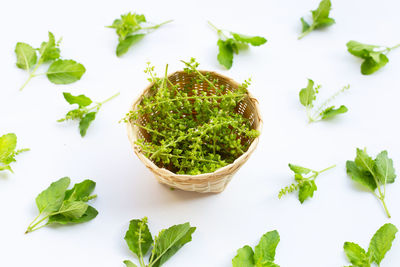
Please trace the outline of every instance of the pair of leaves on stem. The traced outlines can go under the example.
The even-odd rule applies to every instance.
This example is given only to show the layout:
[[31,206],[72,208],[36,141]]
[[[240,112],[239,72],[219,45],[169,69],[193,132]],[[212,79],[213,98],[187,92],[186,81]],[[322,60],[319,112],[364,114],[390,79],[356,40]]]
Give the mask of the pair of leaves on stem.
[[331,1],[329,0],[322,0],[319,5],[317,9],[311,11],[313,21],[310,25],[302,16],[301,20],[302,26],[302,32],[298,39],[301,39],[315,29],[318,29],[327,27],[332,25],[336,22],[335,21],[334,19],[329,17],[329,15],[331,8]]
[[106,27],[115,29],[119,39],[118,45],[116,49],[116,55],[119,57],[126,53],[132,45],[138,42],[148,33],[152,30],[156,29],[165,24],[171,22],[171,20],[155,25],[146,27],[142,25],[147,22],[144,15],[129,12],[129,13],[122,15],[120,19],[115,19],[112,25]]
[[[136,219],[130,221],[129,228],[125,236],[125,240],[129,248],[138,258],[140,267],[157,267],[162,265],[178,251],[184,245],[192,240],[192,234],[196,229],[195,227],[191,227],[189,223],[186,223],[172,226],[167,229],[160,231],[159,235],[153,238],[147,224],[147,219],[146,217],[140,220]],[[151,253],[148,264],[144,264],[144,258],[152,246]],[[138,266],[128,259],[124,261],[127,267],[136,267]]]
[[98,213],[96,209],[86,203],[90,200],[97,197],[97,195],[91,195],[95,188],[96,183],[90,180],[84,180],[83,182],[75,184],[72,189],[67,190],[70,184],[70,178],[64,177],[53,183],[45,190],[40,193],[36,198],[36,204],[40,213],[27,228],[26,233],[28,233],[50,224],[66,224],[73,223],[73,224],[86,222],[95,218]]
[[344,87],[329,98],[324,102],[315,110],[313,110],[314,106],[314,102],[321,86],[320,85],[314,86],[314,81],[308,78],[308,83],[307,87],[302,89],[299,93],[299,99],[301,104],[306,107],[307,116],[310,123],[315,121],[331,119],[342,113],[346,113],[348,110],[346,106],[342,105],[338,108],[336,108],[333,106],[326,107],[329,103],[335,99],[339,94],[343,92],[351,87],[348,85]]
[[[308,168],[302,167],[297,165],[289,164],[289,168],[294,172],[294,176],[296,183],[294,183],[289,186],[287,186],[280,191],[278,197],[280,198],[285,195],[293,192],[299,190],[298,197],[299,201],[302,203],[308,198],[313,197],[314,193],[317,189],[316,185],[315,180],[320,174],[330,169],[335,167],[335,165],[327,168],[320,171],[316,171]],[[309,174],[309,176],[304,176]]]
[[233,60],[233,55],[238,54],[241,49],[248,48],[249,44],[253,46],[259,46],[264,44],[268,41],[264,37],[256,36],[250,36],[237,33],[220,29],[216,27],[210,22],[208,22],[213,29],[217,31],[219,38],[217,43],[219,51],[217,58],[220,64],[224,66],[228,69],[232,68]]
[[13,172],[12,168],[10,166],[11,163],[16,161],[15,156],[23,152],[28,151],[30,150],[28,149],[16,149],[17,143],[17,136],[13,133],[9,133],[0,137],[0,171],[7,170],[11,172]]
[[378,267],[388,251],[391,249],[392,243],[398,230],[393,224],[389,223],[385,224],[375,233],[370,242],[369,247],[367,252],[360,246],[358,244],[351,242],[344,242],[344,250],[346,255],[348,259],[353,265],[353,267],[370,267],[372,263],[377,263]]
[[[69,84],[79,80],[86,71],[85,67],[81,64],[73,60],[66,60],[60,59],[59,41],[57,43],[53,34],[50,32],[48,33],[49,39],[47,42],[42,42],[40,48],[36,49],[26,43],[19,42],[16,44],[15,51],[17,59],[16,63],[17,67],[25,70],[28,72],[29,76],[25,83],[21,86],[20,90],[22,90],[32,78],[44,74],[45,74],[51,83],[58,84]],[[38,74],[36,72],[40,66],[45,63],[51,63],[46,73]]]
[[87,130],[91,123],[91,122],[95,120],[97,113],[103,104],[109,101],[115,97],[119,95],[119,93],[116,94],[102,102],[98,102],[91,106],[90,105],[94,102],[90,98],[84,95],[73,96],[72,94],[65,92],[63,94],[65,100],[71,105],[75,104],[79,105],[77,109],[70,110],[65,116],[64,118],[58,120],[58,122],[62,122],[68,120],[79,120],[79,126],[80,134],[83,138],[86,134]]
[[237,250],[237,255],[233,258],[232,263],[232,267],[279,267],[279,265],[274,263],[276,251],[276,248],[280,240],[279,234],[276,230],[265,233],[261,238],[259,244],[255,247],[254,252],[251,247],[247,245]]
[[385,66],[389,61],[388,57],[386,55],[392,50],[400,46],[400,44],[392,47],[381,46],[365,44],[352,40],[346,44],[348,52],[357,57],[363,59],[361,66],[361,73],[365,75],[369,75],[375,72]]
[[[381,202],[389,218],[391,217],[386,205],[385,201],[386,189],[386,185],[394,182],[396,177],[395,170],[393,166],[393,161],[389,158],[386,150],[379,153],[375,159],[373,159],[367,154],[366,149],[362,150],[362,149],[357,148],[357,152],[356,157],[354,161],[347,161],[346,166],[347,172],[351,179],[360,184],[367,189],[373,193]],[[376,194],[376,188],[379,191]]]

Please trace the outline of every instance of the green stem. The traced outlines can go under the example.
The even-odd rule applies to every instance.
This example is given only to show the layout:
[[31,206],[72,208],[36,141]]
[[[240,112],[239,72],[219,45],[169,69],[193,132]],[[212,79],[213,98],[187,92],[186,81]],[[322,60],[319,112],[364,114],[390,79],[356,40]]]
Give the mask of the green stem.
[[29,72],[29,76],[28,78],[25,82],[20,88],[19,90],[22,91],[29,82],[33,77],[38,76],[35,73],[39,67],[43,62],[42,58],[41,56],[35,67],[32,71],[32,72],[27,71]]
[[389,53],[392,49],[393,50],[397,48],[400,47],[400,44],[398,44],[392,47],[388,47],[386,50],[388,51],[385,53]]
[[222,36],[223,38],[228,39],[228,36],[225,35],[223,31],[223,30],[218,28],[209,21],[207,21],[209,25],[210,25],[212,29],[216,31],[220,38]]
[[[87,112],[89,112],[95,109],[99,110],[102,105],[116,97],[119,96],[120,93],[119,92],[117,93],[116,94],[101,102],[99,102],[94,106],[88,109],[87,108]],[[59,120],[60,121],[63,119]]]
[[100,103],[102,105],[116,97],[120,95],[119,91],[118,93],[115,94],[107,99]]
[[391,219],[391,216],[386,205],[385,200],[384,202],[384,197],[380,198],[379,198],[381,202],[382,203],[386,213],[389,219],[390,217]]
[[331,169],[335,167],[336,167],[336,165],[332,165],[332,166],[326,168],[320,171],[318,171],[318,173],[322,173]]
[[312,24],[308,29],[299,35],[298,40],[302,39],[304,37],[310,33],[310,32],[314,30],[314,26]]
[[144,126],[134,122],[131,124],[133,124],[149,132],[151,132],[164,137],[168,137],[167,136],[160,133],[159,132]]
[[46,225],[46,224],[43,225],[35,229],[35,227],[48,218],[52,215],[54,214],[51,214],[47,215],[34,224],[32,226],[32,223],[36,221],[39,217],[42,214],[40,213],[28,227],[25,233],[26,234],[30,232],[32,232]]
[[142,27],[141,29],[147,30],[148,29],[156,29],[163,25],[164,25],[173,21],[174,20],[170,20],[166,21],[162,23],[152,26],[148,27]]
[[[336,98],[337,96],[350,88],[350,85],[347,85],[345,86],[334,94],[321,104],[318,108],[314,113],[312,117],[314,118],[317,118],[318,115],[319,117],[321,113],[323,108],[327,106],[327,104],[328,104]],[[317,119],[313,119],[315,120]]]

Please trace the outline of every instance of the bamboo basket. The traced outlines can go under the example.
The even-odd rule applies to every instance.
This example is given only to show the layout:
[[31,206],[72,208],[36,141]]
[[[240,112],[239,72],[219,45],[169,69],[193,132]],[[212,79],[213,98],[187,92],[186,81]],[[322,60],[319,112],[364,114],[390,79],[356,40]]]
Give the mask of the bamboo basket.
[[[128,137],[135,153],[144,164],[155,176],[158,181],[173,188],[177,188],[186,191],[193,191],[203,193],[207,193],[211,192],[216,193],[222,192],[240,167],[246,162],[257,146],[259,140],[259,136],[253,140],[246,140],[246,142],[251,143],[247,151],[239,157],[232,163],[217,170],[211,173],[207,173],[196,175],[188,175],[176,174],[167,169],[159,167],[143,154],[140,152],[141,148],[134,143],[139,139],[143,138],[149,140],[150,135],[143,129],[128,122],[127,125]],[[248,96],[237,105],[236,111],[250,120],[251,127],[261,132],[262,126],[263,125],[257,100],[248,92]],[[220,74],[210,71],[201,71],[202,74],[209,73],[213,79],[214,77],[219,81],[214,85],[217,87],[223,86],[228,90],[233,91],[238,88],[239,84],[233,80]],[[178,90],[184,87],[184,85],[190,81],[192,74],[188,74],[182,71],[178,71],[167,76],[174,85],[179,85]],[[154,84],[150,84],[142,93],[132,105],[130,110],[134,111],[141,102],[144,96],[148,96],[151,92],[151,88]],[[205,84],[195,84],[195,88],[200,92],[205,90],[209,90]],[[147,117],[138,117],[137,124],[145,125],[147,121]]]

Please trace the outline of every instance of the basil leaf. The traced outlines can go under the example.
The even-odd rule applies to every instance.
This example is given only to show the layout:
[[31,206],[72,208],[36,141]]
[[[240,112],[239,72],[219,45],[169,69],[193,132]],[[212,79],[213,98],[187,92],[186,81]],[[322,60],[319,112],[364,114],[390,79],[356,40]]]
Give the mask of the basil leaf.
[[85,67],[81,64],[73,60],[61,60],[61,59],[52,63],[49,68],[46,74],[48,78],[52,83],[59,84],[69,84],[79,80],[86,71]]

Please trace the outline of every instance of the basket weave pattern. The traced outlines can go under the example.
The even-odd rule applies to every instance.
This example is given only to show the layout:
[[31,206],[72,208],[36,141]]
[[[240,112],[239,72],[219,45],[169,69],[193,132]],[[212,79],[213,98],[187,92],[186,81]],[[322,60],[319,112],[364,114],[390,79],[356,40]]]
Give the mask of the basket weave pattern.
[[[207,173],[196,175],[188,175],[176,174],[164,168],[160,168],[149,159],[145,155],[141,153],[141,149],[135,142],[139,139],[149,140],[149,135],[147,131],[130,123],[127,124],[128,137],[135,153],[139,158],[153,173],[159,182],[167,185],[171,187],[181,189],[187,191],[193,191],[203,193],[213,192],[216,193],[224,190],[236,172],[248,159],[257,146],[259,140],[259,136],[253,140],[244,140],[250,144],[247,151],[239,157],[232,163],[217,170],[211,173]],[[249,93],[247,97],[237,105],[236,112],[249,119],[251,127],[261,132],[262,123],[257,100]],[[207,73],[211,76],[211,80],[217,79],[216,87],[224,86],[226,90],[234,91],[238,88],[239,84],[231,79],[215,72],[201,71],[202,75]],[[179,85],[178,90],[183,89],[185,84],[189,83],[194,75],[182,71],[178,71],[169,75],[168,78],[174,85]],[[152,92],[151,88],[155,84],[150,84],[133,104],[130,110],[134,111],[141,102],[144,96],[149,96]],[[208,88],[208,84],[199,83],[194,85],[194,89],[196,89],[200,92],[205,91],[209,94],[215,93]],[[135,122],[141,125],[145,125],[149,118],[143,115]]]

